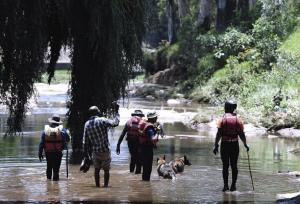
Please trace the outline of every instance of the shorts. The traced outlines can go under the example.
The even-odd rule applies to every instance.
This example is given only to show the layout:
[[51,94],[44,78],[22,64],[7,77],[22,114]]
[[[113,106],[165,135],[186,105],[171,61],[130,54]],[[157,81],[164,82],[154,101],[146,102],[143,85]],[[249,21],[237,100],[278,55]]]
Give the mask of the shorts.
[[110,170],[111,157],[111,153],[110,151],[108,152],[99,152],[93,153],[93,163],[94,167],[98,169],[102,169],[106,171],[106,170]]

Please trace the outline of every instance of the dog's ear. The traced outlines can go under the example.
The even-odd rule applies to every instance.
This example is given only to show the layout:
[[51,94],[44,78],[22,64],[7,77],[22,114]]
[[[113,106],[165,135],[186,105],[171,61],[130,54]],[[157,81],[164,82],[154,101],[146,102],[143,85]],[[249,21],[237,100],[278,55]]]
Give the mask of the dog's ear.
[[164,161],[166,157],[165,158],[165,154],[163,157]]
[[184,161],[188,160],[187,159],[186,155],[184,155]]

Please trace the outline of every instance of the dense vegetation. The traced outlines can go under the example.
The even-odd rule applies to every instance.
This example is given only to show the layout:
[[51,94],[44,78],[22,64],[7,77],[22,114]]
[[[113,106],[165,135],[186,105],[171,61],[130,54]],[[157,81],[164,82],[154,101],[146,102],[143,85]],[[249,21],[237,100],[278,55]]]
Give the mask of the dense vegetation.
[[66,46],[70,47],[72,63],[68,107],[68,124],[73,138],[72,142],[73,152],[81,152],[81,141],[84,123],[87,119],[87,109],[92,105],[98,105],[104,114],[109,112],[112,101],[116,100],[125,93],[124,89],[136,66],[142,58],[141,43],[144,32],[144,6],[143,1],[135,0],[128,1],[110,0],[95,1],[91,0],[80,1],[58,0],[1,0],[0,5],[0,102],[8,107],[9,113],[7,134],[12,134],[22,131],[22,126],[27,108],[27,103],[34,93],[34,83],[40,80],[44,67],[44,62],[47,58],[50,62],[47,69],[49,84],[55,72],[55,65],[60,54],[60,50]]
[[[239,111],[251,122],[259,123],[271,129],[276,129],[284,127],[300,126],[300,95],[299,90],[300,82],[299,78],[300,74],[299,49],[300,40],[299,35],[299,18],[300,2],[292,0],[275,1],[271,0],[247,1],[216,1],[217,4],[210,2],[210,20],[208,24],[198,24],[202,12],[201,7],[205,1],[191,1],[189,1],[189,13],[178,24],[176,32],[176,41],[162,42],[155,53],[146,53],[145,61],[146,73],[150,75],[166,68],[181,70],[182,74],[175,80],[179,81],[177,90],[193,100],[219,105],[223,103],[226,99],[233,98],[239,102]],[[224,10],[220,12],[220,2],[225,2]],[[248,2],[248,5],[240,5],[239,2]],[[250,6],[250,2],[256,2]],[[180,4],[177,9],[180,10]],[[161,20],[161,24],[165,21]]]

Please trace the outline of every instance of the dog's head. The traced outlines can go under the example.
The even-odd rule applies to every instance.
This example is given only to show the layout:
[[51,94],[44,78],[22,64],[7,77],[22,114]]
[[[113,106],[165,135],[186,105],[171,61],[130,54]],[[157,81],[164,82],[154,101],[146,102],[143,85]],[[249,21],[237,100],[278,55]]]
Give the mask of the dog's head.
[[189,166],[192,165],[188,159],[187,158],[185,154],[184,156],[179,159],[182,160],[184,164],[185,165]]
[[162,157],[157,158],[157,165],[160,165],[166,163],[165,159],[165,155]]

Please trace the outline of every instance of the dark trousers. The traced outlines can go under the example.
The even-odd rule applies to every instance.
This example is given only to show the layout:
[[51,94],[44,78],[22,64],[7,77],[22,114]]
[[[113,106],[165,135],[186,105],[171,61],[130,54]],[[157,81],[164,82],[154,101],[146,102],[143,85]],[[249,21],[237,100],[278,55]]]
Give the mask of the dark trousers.
[[134,172],[134,168],[135,169],[135,173],[137,174],[141,173],[141,167],[140,150],[138,138],[128,138],[127,140],[128,144],[128,148],[131,156],[130,165],[130,172]]
[[142,176],[142,180],[146,181],[150,181],[150,178],[152,170],[153,154],[153,145],[140,145],[141,154],[141,158],[143,169]]
[[48,152],[44,155],[46,155],[47,165],[46,176],[47,174],[47,179],[52,179],[52,173],[53,175],[53,180],[59,180],[59,171],[61,163],[62,157],[62,153],[60,152]]
[[237,180],[238,172],[237,163],[239,155],[239,146],[238,142],[222,142],[221,145],[221,157],[223,165],[223,172],[222,170],[223,175],[224,185],[228,186],[228,179],[229,171],[228,173],[229,166],[230,164],[232,171],[232,185],[235,185]]

